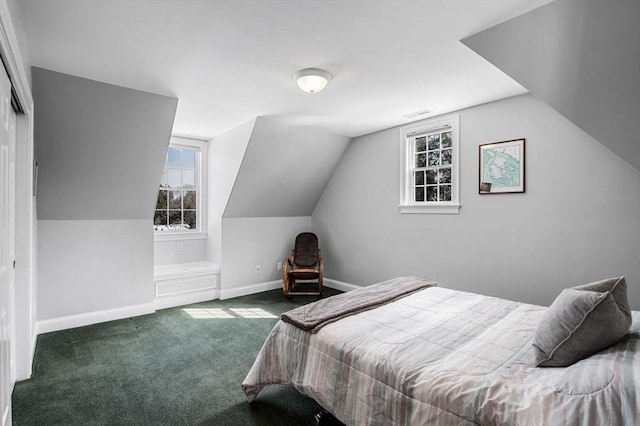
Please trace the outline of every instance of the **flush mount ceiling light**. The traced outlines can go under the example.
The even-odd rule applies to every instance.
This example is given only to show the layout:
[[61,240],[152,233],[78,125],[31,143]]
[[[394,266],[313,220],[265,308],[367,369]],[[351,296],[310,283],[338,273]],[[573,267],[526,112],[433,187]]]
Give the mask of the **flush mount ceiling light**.
[[332,76],[329,72],[319,69],[309,68],[298,71],[292,75],[300,89],[308,93],[315,93],[323,90],[327,83],[331,80]]

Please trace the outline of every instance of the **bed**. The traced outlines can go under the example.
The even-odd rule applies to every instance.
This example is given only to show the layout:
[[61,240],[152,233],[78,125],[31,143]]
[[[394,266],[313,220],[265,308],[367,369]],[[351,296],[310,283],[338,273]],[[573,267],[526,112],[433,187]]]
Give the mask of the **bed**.
[[[278,322],[268,336],[242,386],[250,403],[255,399],[263,387],[274,384],[291,385],[303,394],[312,398],[343,423],[350,425],[632,425],[640,424],[640,312],[631,311],[632,323],[621,339],[611,346],[566,367],[537,367],[532,337],[548,308],[439,287],[423,279],[423,288],[341,315],[330,314],[320,326],[306,323],[295,325],[286,317]],[[360,289],[334,297],[344,298],[341,304],[362,299]],[[378,284],[382,290],[403,281],[420,282],[418,278],[404,277]]]

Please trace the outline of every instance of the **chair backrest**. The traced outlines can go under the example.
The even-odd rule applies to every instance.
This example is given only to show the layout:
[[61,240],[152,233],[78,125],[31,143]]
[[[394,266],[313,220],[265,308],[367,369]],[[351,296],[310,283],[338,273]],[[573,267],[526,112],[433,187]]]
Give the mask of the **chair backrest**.
[[316,234],[309,232],[305,232],[298,235],[295,240],[294,255],[294,263],[299,266],[304,267],[310,267],[315,265],[318,261],[317,253],[318,247],[318,240]]

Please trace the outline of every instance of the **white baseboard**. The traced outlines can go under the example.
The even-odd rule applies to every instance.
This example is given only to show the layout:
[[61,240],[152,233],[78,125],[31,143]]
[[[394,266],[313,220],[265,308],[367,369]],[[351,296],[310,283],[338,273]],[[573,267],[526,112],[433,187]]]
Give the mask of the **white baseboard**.
[[[268,282],[255,284],[232,289],[225,290],[224,288],[220,290],[220,300],[226,299],[248,295],[271,290],[282,288],[282,280],[277,280]],[[346,292],[360,288],[360,286],[355,285],[335,280],[325,278],[323,281],[324,286]]]
[[37,334],[41,334],[56,331],[89,325],[147,314],[154,313],[155,308],[153,303],[147,303],[117,308],[86,313],[39,321],[37,324]]
[[26,371],[25,372],[26,378],[19,378],[22,380],[30,379],[33,373],[33,363],[35,358],[35,354],[38,334],[37,333],[37,322],[33,328],[32,326],[32,331],[30,351],[30,362]]
[[221,298],[220,297],[219,290],[215,289],[209,289],[200,291],[160,297],[156,297],[154,300],[154,305],[156,310],[203,302]]
[[[230,289],[209,289],[191,293],[179,294],[156,298],[154,302],[68,316],[40,321],[37,321],[35,338],[40,334],[100,323],[154,313],[158,309],[162,309],[207,301],[220,298],[221,300],[253,294],[282,288],[282,280],[276,280]],[[346,292],[360,288],[360,286],[331,279],[324,278],[324,286]],[[32,351],[35,351],[35,340],[32,346]]]
[[243,296],[262,292],[277,289],[282,287],[282,280],[277,280],[275,281],[266,282],[230,289],[226,289],[226,291],[223,287],[220,291],[220,298],[221,300]]
[[345,292],[346,292],[358,289],[363,287],[331,279],[325,278],[324,277],[323,284],[324,286],[328,287]]

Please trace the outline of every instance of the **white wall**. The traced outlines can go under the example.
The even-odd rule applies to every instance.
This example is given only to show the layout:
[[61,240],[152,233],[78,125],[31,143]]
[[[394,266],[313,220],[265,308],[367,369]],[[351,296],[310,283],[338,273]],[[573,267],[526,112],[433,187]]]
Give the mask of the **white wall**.
[[17,46],[12,46],[17,52],[18,50],[22,61],[17,65],[22,67],[21,73],[24,72],[25,79],[24,83],[31,87],[31,78],[29,66],[30,62],[29,57],[29,51],[25,33],[22,24],[22,18],[18,4],[19,0],[5,0],[10,13],[14,31],[16,36]]
[[[549,305],[563,288],[613,276],[625,275],[628,281],[630,301],[634,309],[640,309],[640,173],[542,102],[529,94],[460,111],[460,147],[461,209],[459,215],[402,215],[398,213],[399,190],[399,128],[394,128],[358,138],[352,142],[313,213],[313,228],[324,243],[325,276],[337,280],[362,286],[402,275],[416,275],[433,279],[443,286],[544,305]],[[478,195],[478,144],[526,137],[526,194]]]
[[[196,239],[185,239],[162,241],[155,240],[154,245],[154,265],[164,265],[180,263],[195,262],[207,260],[206,254],[207,248],[207,238],[198,238]],[[180,250],[178,246],[180,243],[182,250]]]
[[38,220],[38,265],[39,271],[38,294],[38,321],[42,321],[149,303],[153,302],[153,228],[148,220]]
[[206,255],[208,260],[221,265],[222,259],[222,218],[231,193],[255,124],[255,118],[209,141],[208,158],[208,170],[209,174],[208,185],[208,234]]
[[[276,269],[276,265],[289,255],[294,243],[295,238],[298,233],[311,230],[311,216],[304,217],[231,218],[223,218],[223,249],[221,279],[221,298],[232,297],[242,293],[244,288],[250,288],[256,285],[276,281],[275,287],[281,286],[282,272]],[[262,268],[260,273],[255,272],[256,264]],[[267,288],[257,287],[259,291]]]

